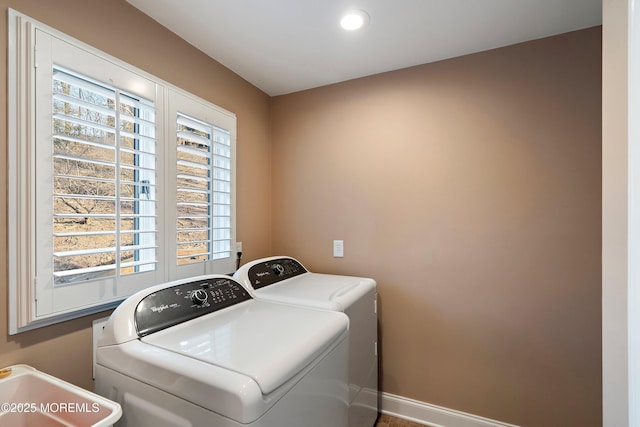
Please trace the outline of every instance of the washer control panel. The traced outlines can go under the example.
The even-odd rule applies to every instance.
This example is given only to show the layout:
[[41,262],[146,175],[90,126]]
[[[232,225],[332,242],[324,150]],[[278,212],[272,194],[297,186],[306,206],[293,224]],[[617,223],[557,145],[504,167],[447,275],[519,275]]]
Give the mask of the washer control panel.
[[289,258],[279,258],[255,264],[248,270],[248,277],[252,286],[256,290],[269,285],[274,284],[307,272],[307,271],[300,263],[293,259]]
[[178,324],[222,309],[252,298],[245,289],[231,278],[213,277],[168,287],[148,295],[137,304],[135,312],[135,322],[137,335],[141,337]]

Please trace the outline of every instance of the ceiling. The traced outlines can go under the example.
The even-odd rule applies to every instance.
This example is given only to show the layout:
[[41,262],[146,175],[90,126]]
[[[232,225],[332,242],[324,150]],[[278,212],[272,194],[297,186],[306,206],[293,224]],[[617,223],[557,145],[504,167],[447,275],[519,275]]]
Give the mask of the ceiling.
[[[179,0],[126,0],[132,5],[270,95],[280,95],[369,75],[458,56],[602,24],[602,0]],[[362,9],[370,15],[369,24],[360,30],[348,32],[340,28],[339,21],[342,13],[350,9]]]

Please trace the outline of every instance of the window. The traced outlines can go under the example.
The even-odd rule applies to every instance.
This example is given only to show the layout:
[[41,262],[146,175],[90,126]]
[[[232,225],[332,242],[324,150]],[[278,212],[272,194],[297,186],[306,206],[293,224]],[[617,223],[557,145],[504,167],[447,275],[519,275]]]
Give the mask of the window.
[[235,240],[235,115],[15,12],[9,11],[9,248],[10,334],[112,307],[127,296],[147,286],[195,275],[233,272],[232,246]]
[[171,119],[168,133],[172,139],[169,156],[171,165],[166,174],[173,177],[167,188],[169,194],[175,195],[175,208],[168,213],[167,219],[172,225],[169,240],[176,243],[173,252],[169,255],[172,259],[170,263],[170,277],[187,277],[215,272],[210,267],[224,261],[228,272],[234,271],[232,244],[235,239],[234,209],[235,203],[233,188],[235,118],[211,105],[189,95],[172,90],[168,91],[168,115]]

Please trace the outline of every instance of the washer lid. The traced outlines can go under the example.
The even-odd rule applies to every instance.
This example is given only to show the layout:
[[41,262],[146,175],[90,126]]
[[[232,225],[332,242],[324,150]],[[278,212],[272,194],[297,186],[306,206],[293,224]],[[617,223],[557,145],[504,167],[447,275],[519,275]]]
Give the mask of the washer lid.
[[353,304],[365,295],[376,288],[376,282],[370,278],[313,273],[309,272],[300,262],[293,258],[282,256],[276,256],[253,261],[242,266],[234,275],[234,279],[240,282],[255,298],[272,301],[338,311],[345,311]]
[[376,287],[376,283],[372,279],[356,277],[312,273],[308,272],[297,276],[254,291],[256,298],[272,301],[276,301],[338,311],[343,311],[360,298]]
[[348,329],[348,318],[341,313],[309,309],[255,300],[249,300],[229,308],[194,319],[143,337],[141,341],[160,348],[224,368],[250,377],[258,384],[263,394],[269,394],[294,376],[336,342]]

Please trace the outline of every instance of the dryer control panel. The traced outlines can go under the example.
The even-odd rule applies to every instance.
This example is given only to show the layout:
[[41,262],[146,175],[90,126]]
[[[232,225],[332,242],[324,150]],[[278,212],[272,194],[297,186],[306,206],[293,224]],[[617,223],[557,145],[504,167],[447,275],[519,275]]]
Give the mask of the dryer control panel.
[[136,333],[141,337],[178,324],[222,309],[252,298],[245,289],[231,278],[215,277],[180,284],[162,289],[146,296],[136,305],[135,316]]
[[307,272],[307,271],[299,262],[294,259],[288,258],[279,258],[256,264],[251,267],[248,272],[248,277],[252,287],[256,290],[269,285],[274,284]]

